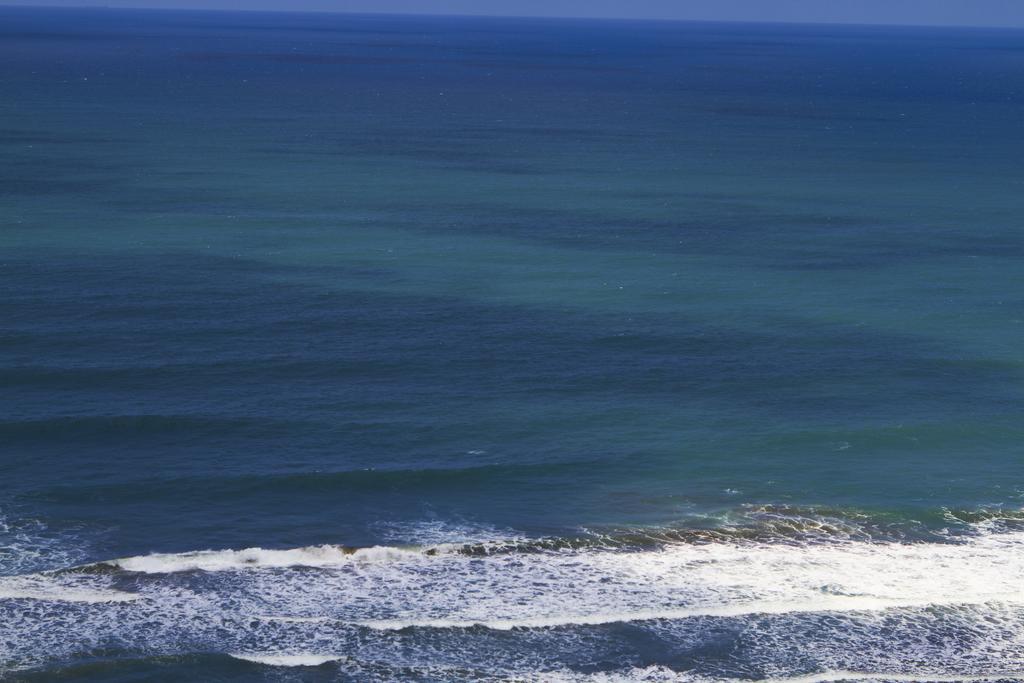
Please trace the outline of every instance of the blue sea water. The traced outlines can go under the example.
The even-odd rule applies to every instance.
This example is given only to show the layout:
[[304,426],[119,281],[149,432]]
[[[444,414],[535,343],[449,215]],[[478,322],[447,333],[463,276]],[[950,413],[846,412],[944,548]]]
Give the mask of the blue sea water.
[[435,681],[1024,680],[1024,288],[1024,31],[994,30],[0,8],[0,679],[24,681]]

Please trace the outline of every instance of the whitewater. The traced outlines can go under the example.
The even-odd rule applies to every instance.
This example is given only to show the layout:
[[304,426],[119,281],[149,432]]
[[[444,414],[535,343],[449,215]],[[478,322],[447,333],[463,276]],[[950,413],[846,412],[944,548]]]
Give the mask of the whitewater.
[[[705,671],[672,672],[699,680],[731,679],[806,681],[861,680],[956,681],[1024,678],[1024,531],[983,530],[944,542],[869,542],[850,539],[673,543],[654,549],[558,548],[548,540],[394,547],[349,548],[331,545],[289,549],[208,550],[136,556],[42,572],[0,578],[0,641],[8,645],[1,662],[11,671],[117,653],[117,657],[147,657],[216,652],[263,666],[336,666],[373,676],[378,667],[436,667],[448,658],[453,666],[483,669],[510,677],[577,676],[563,667],[566,652],[583,655],[613,648],[623,629],[693,650],[730,638],[736,651],[731,669],[719,662]],[[652,681],[671,672],[641,666],[627,666],[601,673]],[[531,658],[515,656],[524,642],[531,642]]]

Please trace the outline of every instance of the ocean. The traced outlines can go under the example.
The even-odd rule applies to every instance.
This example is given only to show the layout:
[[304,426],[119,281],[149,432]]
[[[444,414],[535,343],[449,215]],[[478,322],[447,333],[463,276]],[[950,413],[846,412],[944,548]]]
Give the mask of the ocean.
[[1014,30],[26,8],[0,8],[0,673],[2,681],[649,681],[653,682],[1024,681],[1024,32]]

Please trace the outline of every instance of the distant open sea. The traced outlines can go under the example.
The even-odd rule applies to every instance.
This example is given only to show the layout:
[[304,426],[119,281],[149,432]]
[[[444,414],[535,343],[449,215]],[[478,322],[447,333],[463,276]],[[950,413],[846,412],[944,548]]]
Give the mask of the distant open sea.
[[641,682],[1024,681],[1024,31],[994,30],[7,8],[0,8],[0,679],[7,681],[548,681]]

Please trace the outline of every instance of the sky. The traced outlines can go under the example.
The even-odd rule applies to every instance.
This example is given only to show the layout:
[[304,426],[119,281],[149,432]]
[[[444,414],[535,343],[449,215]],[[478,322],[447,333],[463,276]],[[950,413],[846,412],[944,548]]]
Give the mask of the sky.
[[992,26],[1024,26],[1024,0],[0,0],[0,5],[144,7],[156,8],[226,9],[403,13],[418,14],[460,14],[706,20],[935,25]]

